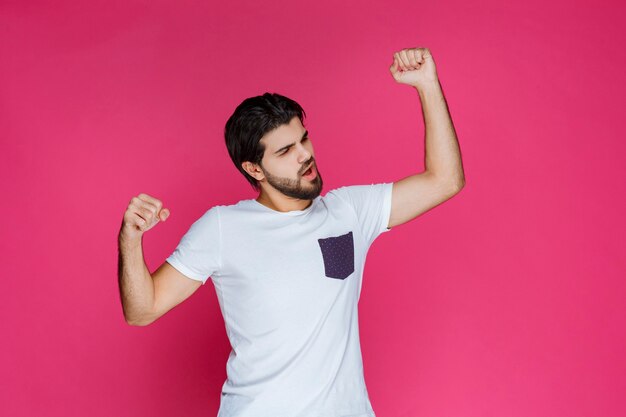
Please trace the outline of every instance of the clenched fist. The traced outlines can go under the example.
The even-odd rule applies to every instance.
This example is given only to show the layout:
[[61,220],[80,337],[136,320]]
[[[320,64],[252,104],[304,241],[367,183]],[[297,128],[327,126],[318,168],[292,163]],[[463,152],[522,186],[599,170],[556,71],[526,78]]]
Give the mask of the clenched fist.
[[418,88],[426,86],[429,84],[438,82],[438,78],[434,61],[431,53],[428,48],[407,48],[394,53],[393,62],[390,67],[390,72],[396,82],[409,85]]
[[168,209],[164,208],[161,201],[144,193],[142,193],[137,196],[132,198],[124,215],[119,237],[120,241],[131,242],[140,239],[144,232],[149,230],[160,221],[164,221],[168,218],[170,213]]

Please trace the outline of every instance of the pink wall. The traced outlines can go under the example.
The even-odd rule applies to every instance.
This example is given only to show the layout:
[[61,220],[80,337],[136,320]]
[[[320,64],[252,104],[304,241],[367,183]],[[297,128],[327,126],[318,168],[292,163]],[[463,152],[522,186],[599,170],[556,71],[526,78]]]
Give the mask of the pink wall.
[[0,309],[0,416],[215,416],[229,347],[212,283],[148,327],[131,327],[124,322],[118,293],[116,237],[129,198],[143,191],[164,200],[172,216],[143,237],[147,263],[153,271],[169,255],[188,226],[213,204],[229,204],[255,195],[228,157],[221,131],[227,118],[242,99],[271,90],[292,97],[304,106],[319,166],[325,180],[324,192],[341,185],[393,181],[423,170],[423,125],[418,96],[411,88],[394,82],[388,70],[394,50],[425,45],[433,54],[461,144],[468,184],[458,196],[377,240],[369,254],[359,311],[366,381],[378,417],[439,416],[617,416],[626,414],[625,227],[626,143],[623,132],[626,54],[623,47],[625,8],[617,1],[445,2],[333,2],[326,0],[307,5],[297,2],[65,2],[2,1],[0,9],[0,150],[2,287]]

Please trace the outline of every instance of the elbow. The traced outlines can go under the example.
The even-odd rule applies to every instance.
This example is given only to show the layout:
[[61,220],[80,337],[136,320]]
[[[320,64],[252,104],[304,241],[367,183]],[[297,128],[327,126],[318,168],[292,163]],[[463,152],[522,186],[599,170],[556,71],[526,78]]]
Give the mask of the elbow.
[[452,177],[453,178],[452,183],[452,187],[455,192],[455,194],[459,192],[464,188],[465,184],[465,176],[463,170],[459,170],[461,171]]
[[455,190],[455,194],[459,192],[464,188],[465,184],[465,178],[463,175],[461,178],[456,181],[455,181],[453,189]]
[[143,326],[148,325],[140,321],[132,320],[126,320],[126,323],[130,326]]
[[441,190],[452,195],[459,193],[465,185],[465,177],[463,171],[451,173],[438,175],[432,174],[438,183]]
[[127,324],[131,326],[140,326],[142,325],[138,319],[134,317],[129,315],[124,312],[124,319]]
[[154,319],[145,315],[141,316],[131,316],[125,315],[124,318],[126,323],[131,326],[146,326],[154,322]]
[[146,326],[152,323],[154,321],[140,320],[126,320],[126,323],[131,326],[137,326],[141,327]]
[[443,182],[445,183],[445,187],[451,195],[453,195],[457,194],[464,188],[465,184],[465,180],[464,176],[459,176],[461,177],[456,177],[447,179],[447,180]]

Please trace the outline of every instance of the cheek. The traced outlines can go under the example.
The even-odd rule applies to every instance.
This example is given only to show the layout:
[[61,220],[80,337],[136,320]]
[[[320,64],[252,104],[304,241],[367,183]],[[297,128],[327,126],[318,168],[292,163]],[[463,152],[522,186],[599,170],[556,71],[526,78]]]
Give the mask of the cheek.
[[289,156],[285,156],[279,161],[274,161],[271,167],[266,167],[266,170],[271,174],[275,176],[286,178],[293,178],[298,175],[299,169],[300,169],[299,165],[295,159]]

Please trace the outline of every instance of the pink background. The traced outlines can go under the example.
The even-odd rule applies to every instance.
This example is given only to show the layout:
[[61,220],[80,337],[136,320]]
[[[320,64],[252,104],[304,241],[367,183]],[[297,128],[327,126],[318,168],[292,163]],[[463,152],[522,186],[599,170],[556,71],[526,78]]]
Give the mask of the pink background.
[[3,1],[0,6],[0,148],[2,287],[0,309],[0,416],[216,416],[229,346],[212,282],[149,327],[131,327],[124,322],[117,286],[117,234],[127,202],[142,191],[163,200],[172,217],[147,233],[143,240],[147,264],[152,271],[170,254],[187,228],[209,207],[256,196],[228,157],[223,137],[224,122],[242,99],[268,91],[287,95],[303,105],[326,191],[344,185],[394,181],[424,169],[424,129],[418,95],[409,87],[395,83],[388,70],[394,51],[423,45],[432,51],[461,145],[467,183],[461,194],[377,240],[369,253],[360,305],[360,323],[366,382],[378,417],[423,416],[622,416],[626,414],[625,207],[626,174],[624,128],[625,8],[618,1],[503,2],[499,1],[373,2],[135,2],[82,2]]

